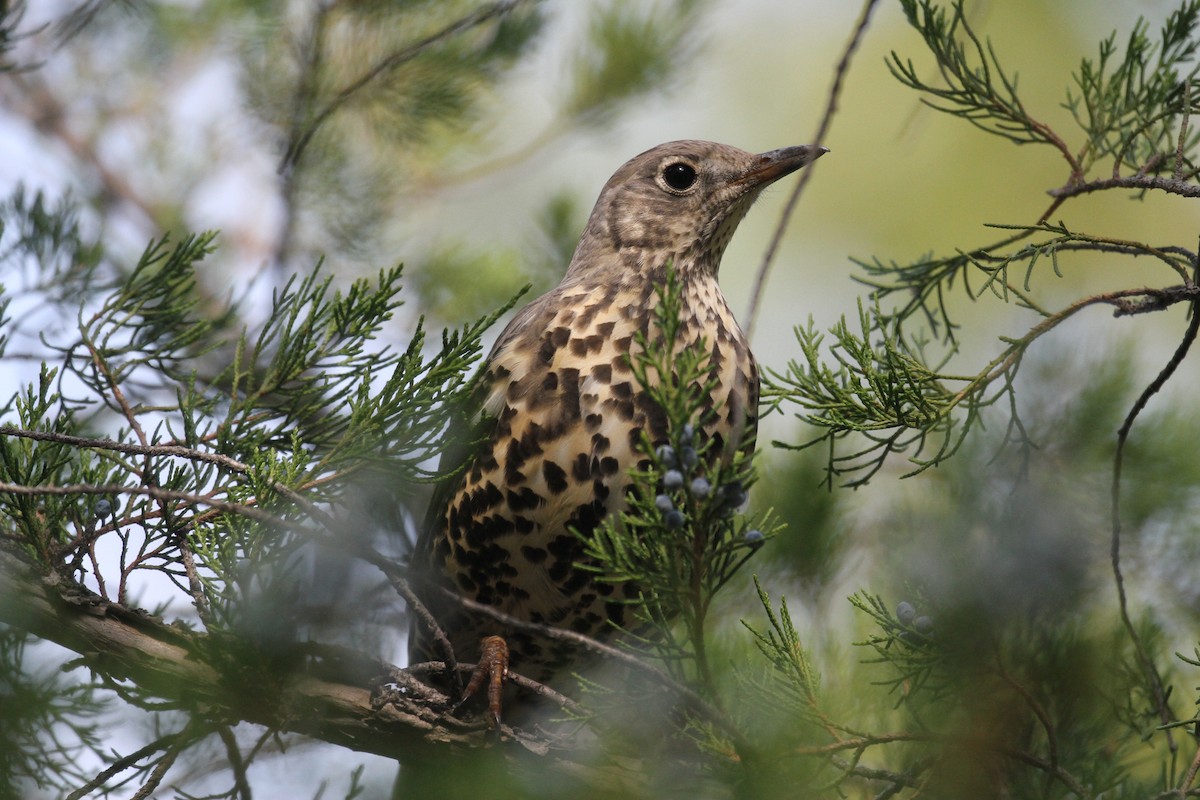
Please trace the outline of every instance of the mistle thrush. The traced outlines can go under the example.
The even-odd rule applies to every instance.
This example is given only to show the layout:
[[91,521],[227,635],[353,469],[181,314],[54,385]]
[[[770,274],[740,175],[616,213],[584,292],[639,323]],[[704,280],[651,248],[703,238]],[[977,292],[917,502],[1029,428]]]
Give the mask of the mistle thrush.
[[[634,381],[629,360],[640,334],[650,340],[654,308],[668,268],[676,271],[683,311],[676,352],[706,342],[714,384],[706,405],[711,411],[698,433],[707,439],[710,457],[718,459],[754,449],[759,382],[755,359],[717,284],[719,263],[734,231],[765,186],[815,160],[827,150],[818,146],[794,146],[759,154],[705,141],[675,141],[651,149],[626,162],[604,185],[561,284],[520,310],[502,332],[485,365],[479,396],[486,437],[454,480],[439,493],[414,555],[416,569],[427,569],[449,589],[520,619],[603,638],[625,619],[624,590],[577,567],[583,557],[580,538],[622,507],[630,482],[629,469],[649,463],[642,446],[644,432],[655,447],[668,441],[665,418]],[[462,612],[431,591],[424,599],[447,632],[458,658],[468,661],[479,652],[481,637],[496,633],[508,640],[513,670],[543,683],[564,667],[571,654],[563,645]],[[409,652],[413,661],[439,657],[426,631],[416,626]]]

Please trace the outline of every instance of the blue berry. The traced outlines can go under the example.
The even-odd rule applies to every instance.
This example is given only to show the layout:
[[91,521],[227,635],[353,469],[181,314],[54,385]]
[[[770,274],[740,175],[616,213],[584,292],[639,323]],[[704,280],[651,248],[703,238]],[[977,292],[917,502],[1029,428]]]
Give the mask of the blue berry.
[[912,604],[906,601],[901,601],[896,608],[896,616],[898,620],[902,625],[907,626],[911,625],[916,616],[916,609]]
[[932,632],[934,625],[932,618],[926,615],[923,615],[916,618],[913,623],[914,630],[923,635],[928,635]]
[[686,423],[681,430],[681,441],[688,444],[694,443],[695,437],[695,429],[691,423]]
[[671,498],[665,494],[658,494],[655,499],[655,508],[661,512],[666,513],[674,509],[674,504]]
[[669,445],[661,445],[656,450],[656,457],[662,465],[668,468],[675,468],[678,464],[675,449]]
[[684,525],[685,519],[684,514],[680,511],[676,509],[672,509],[664,514],[664,524],[669,529],[676,529],[680,528]]
[[680,461],[684,469],[691,471],[697,465],[698,461],[698,455],[694,447],[690,446],[683,446],[680,451]]
[[697,477],[691,483],[689,488],[692,495],[698,499],[702,499],[708,496],[712,489],[711,484],[707,478],[703,477]]
[[668,491],[672,491],[680,489],[684,486],[684,475],[678,470],[673,469],[667,471],[663,477],[663,487]]
[[747,496],[740,481],[734,481],[727,484],[722,485],[717,488],[719,503],[719,507],[722,513],[727,516],[731,514],[746,502]]
[[113,511],[112,503],[106,499],[102,499],[97,502],[94,508],[94,512],[96,516],[101,518],[110,516]]
[[753,549],[756,549],[761,546],[765,541],[765,536],[762,531],[755,529],[751,529],[744,534],[744,542]]

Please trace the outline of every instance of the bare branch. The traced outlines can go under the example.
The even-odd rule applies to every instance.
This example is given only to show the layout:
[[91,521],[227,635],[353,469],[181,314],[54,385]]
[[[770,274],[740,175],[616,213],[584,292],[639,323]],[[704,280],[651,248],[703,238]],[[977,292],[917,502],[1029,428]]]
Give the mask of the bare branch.
[[[782,213],[771,240],[756,273],[745,321],[747,338],[752,338],[765,281],[791,217],[805,188],[813,173],[815,165],[809,165],[802,173]],[[859,18],[838,62],[825,109],[813,140],[813,144],[821,144],[830,129],[844,83],[853,55],[865,34],[871,15],[879,0],[865,0]]]

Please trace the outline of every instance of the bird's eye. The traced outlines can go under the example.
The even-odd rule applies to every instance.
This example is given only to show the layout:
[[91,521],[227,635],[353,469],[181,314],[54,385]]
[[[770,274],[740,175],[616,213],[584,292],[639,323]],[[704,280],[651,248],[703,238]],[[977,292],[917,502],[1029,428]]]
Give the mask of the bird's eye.
[[669,187],[677,191],[684,191],[690,188],[695,182],[697,176],[694,168],[686,163],[676,162],[668,165],[663,169],[662,177]]

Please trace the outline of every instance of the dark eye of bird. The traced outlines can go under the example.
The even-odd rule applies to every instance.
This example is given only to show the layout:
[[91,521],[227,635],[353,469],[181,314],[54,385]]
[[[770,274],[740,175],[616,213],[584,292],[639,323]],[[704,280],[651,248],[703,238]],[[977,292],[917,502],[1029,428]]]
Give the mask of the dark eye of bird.
[[666,166],[663,172],[663,178],[669,187],[678,191],[683,191],[691,187],[696,179],[696,170],[687,163],[677,162]]

